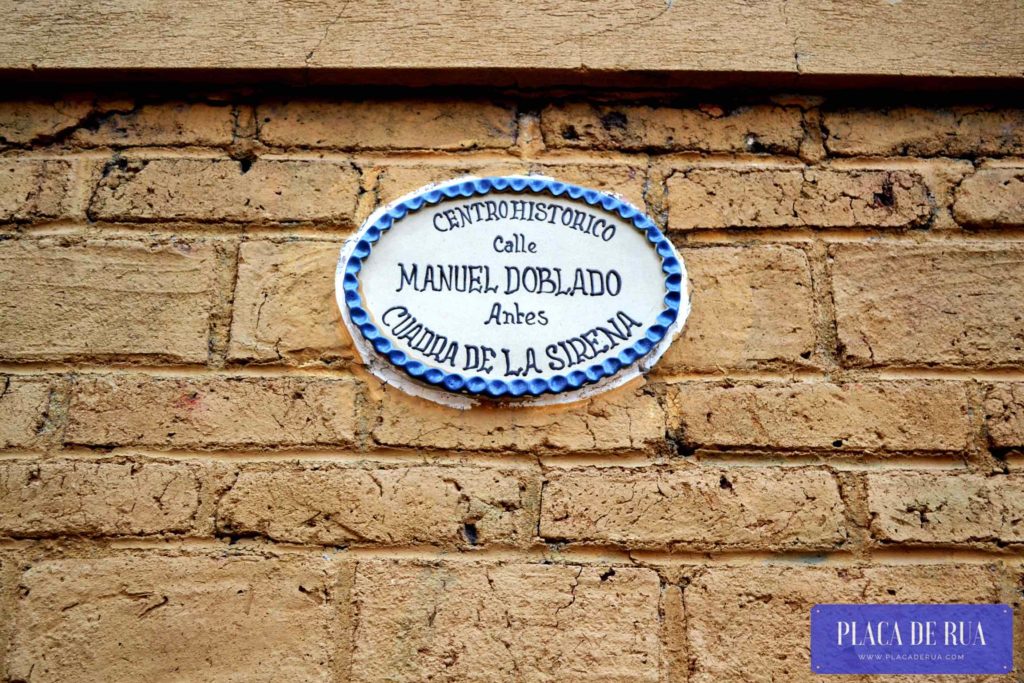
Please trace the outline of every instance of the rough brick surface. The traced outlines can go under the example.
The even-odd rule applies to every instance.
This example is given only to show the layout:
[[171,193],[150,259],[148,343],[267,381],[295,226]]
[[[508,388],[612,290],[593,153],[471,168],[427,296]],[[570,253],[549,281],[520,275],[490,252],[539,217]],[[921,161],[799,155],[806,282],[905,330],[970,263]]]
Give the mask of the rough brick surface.
[[1016,475],[994,475],[906,472],[888,472],[868,475],[868,492],[873,534],[880,542],[933,544],[994,543],[1024,543],[1024,479]]
[[660,582],[654,571],[634,568],[529,564],[464,564],[434,565],[392,562],[359,562],[353,592],[357,617],[351,681],[417,681],[441,679],[454,682],[494,680],[623,682],[660,680],[659,607]]
[[55,428],[54,420],[56,416],[51,413],[57,388],[56,384],[41,378],[28,378],[12,376],[0,376],[0,448],[37,447],[44,445]]
[[646,168],[618,160],[595,157],[594,163],[558,163],[553,160],[547,163],[529,163],[521,161],[485,161],[437,164],[393,165],[380,169],[377,192],[381,204],[392,201],[429,183],[445,181],[464,175],[486,176],[490,175],[537,174],[556,178],[560,180],[618,194],[642,209],[645,205]]
[[224,497],[217,513],[222,532],[245,535],[258,534],[279,541],[332,545],[399,544],[485,545],[493,543],[525,545],[533,541],[540,485],[538,473],[512,469],[456,467],[355,468],[325,465],[317,467],[246,468]]
[[215,246],[179,240],[167,243],[122,240],[67,243],[54,239],[37,241],[23,240],[0,242],[0,289],[7,294],[0,302],[0,357],[19,359],[56,359],[79,356],[159,356],[182,362],[205,362],[208,355],[210,319],[218,296],[217,286],[219,265]]
[[709,683],[721,681],[811,681],[822,680],[811,672],[809,657],[809,610],[816,603],[917,603],[946,602],[982,603],[998,601],[998,569],[993,565],[955,565],[891,566],[835,568],[764,566],[707,568],[698,572],[684,591],[692,683]]
[[330,380],[303,378],[174,379],[132,375],[98,377],[86,376],[78,378],[73,386],[66,441],[80,444],[116,444],[209,448],[239,446],[273,447],[277,446],[352,445],[358,437],[359,416],[356,409],[360,386],[348,379]]
[[618,162],[612,162],[604,164],[572,164],[564,163],[534,164],[530,169],[531,173],[549,176],[560,180],[619,195],[641,209],[645,208],[646,169],[640,165]]
[[[14,553],[6,551],[0,551],[0,613],[7,615],[13,615],[15,610],[19,574],[18,557]],[[7,655],[10,641],[13,636],[14,626],[10,617],[0,620],[0,676],[4,680],[11,680],[8,674],[7,661]]]
[[667,107],[600,105],[585,103],[548,106],[541,115],[544,143],[551,148],[596,148],[638,150],[653,149],[712,152],[752,152],[797,153],[803,136],[801,111],[795,107],[764,106],[742,107],[727,111],[715,105],[686,109]]
[[234,298],[234,310],[228,354],[231,359],[266,361],[283,360],[297,362],[312,360],[331,361],[352,356],[352,342],[343,324],[336,301],[334,276],[341,244],[330,242],[284,242],[253,241],[242,244],[239,254],[237,282]]
[[[729,107],[663,91],[448,90],[443,95],[384,89],[143,92],[127,88],[118,96],[53,92],[50,99],[0,101],[0,672],[0,681],[411,681],[654,682],[809,681],[807,614],[815,602],[1014,602],[1024,586],[1024,381],[1024,265],[1024,112],[1004,97],[984,107],[958,96],[853,98],[837,93],[728,95]],[[374,209],[430,182],[499,174],[540,174],[618,194],[645,210],[673,235],[689,269],[693,309],[684,331],[648,376],[582,401],[553,406],[446,408],[381,383],[363,367],[336,309],[334,274],[342,242]],[[315,62],[348,18],[334,11],[316,30]]]
[[964,180],[956,191],[953,213],[957,221],[965,226],[985,228],[990,227],[1018,227],[1024,225],[1024,168],[983,168]]
[[718,369],[808,365],[815,346],[814,313],[810,269],[805,251],[794,247],[773,245],[762,247],[721,247],[680,250],[691,282],[691,311],[682,334],[657,365],[658,370],[669,372],[690,369],[713,371]]
[[984,397],[984,408],[987,434],[990,445],[996,449],[1024,448],[1024,383],[1000,383],[987,388]]
[[75,535],[140,535],[190,531],[194,525],[199,506],[200,486],[196,473],[183,464],[98,462],[63,460],[57,461],[0,463],[0,535],[19,537],[44,537],[62,534]]
[[823,112],[823,124],[828,133],[824,141],[829,152],[841,155],[985,156],[1024,153],[1024,113],[1019,109],[960,107],[927,109],[916,107],[898,107],[891,109],[846,109]]
[[889,245],[839,245],[831,248],[833,287],[838,334],[843,361],[854,366],[932,364],[970,366],[1018,365],[1024,361],[1024,332],[1019,292],[1024,291],[1024,250],[1012,244],[994,246],[954,243],[933,246]]
[[773,549],[825,549],[841,545],[846,539],[842,500],[834,476],[822,470],[803,468],[764,470],[760,468],[614,469],[552,471],[545,481],[540,531],[542,538],[619,543],[634,547],[668,547],[700,550],[738,548]]
[[53,159],[23,158],[12,157],[0,159],[0,221],[24,221],[59,218],[68,215],[72,210],[72,167],[69,161]]
[[635,449],[650,447],[664,439],[664,415],[657,399],[641,390],[627,386],[593,399],[571,405],[540,409],[483,406],[476,409],[464,411],[444,407],[408,396],[393,388],[385,391],[380,422],[372,432],[379,444],[417,448],[526,451],[541,450],[566,452]]
[[45,142],[77,125],[94,108],[91,99],[83,97],[71,97],[56,101],[38,100],[12,100],[0,102],[0,144],[26,145],[35,142]]
[[530,163],[513,159],[503,160],[469,158],[440,162],[392,163],[371,166],[367,171],[377,178],[375,190],[378,205],[383,205],[393,201],[428,184],[454,179],[464,175],[481,176],[523,174],[530,172]]
[[85,560],[61,560],[36,563],[23,577],[9,666],[12,679],[43,683],[50,681],[202,680],[214,682],[298,680],[336,681],[332,674],[333,638],[344,637],[328,599],[332,596],[336,572],[330,561],[257,558],[162,557],[155,555]]
[[352,223],[359,187],[358,173],[350,163],[330,161],[261,160],[242,162],[226,159],[164,159],[120,158],[110,163],[90,203],[90,215],[98,219],[113,220],[173,220],[251,222],[318,221],[348,225]]
[[920,175],[907,171],[828,169],[757,169],[691,168],[677,170],[668,179],[669,228],[680,230],[703,228],[856,227],[905,228],[923,224],[929,219],[932,210],[925,182]]
[[262,105],[257,108],[260,140],[270,145],[327,148],[362,149],[415,148],[444,149],[493,148],[508,147],[514,142],[515,130],[514,114],[511,108],[480,102],[379,101],[373,102],[329,102],[300,100]]
[[678,418],[682,438],[688,445],[730,448],[749,448],[876,451],[960,451],[966,448],[971,435],[965,390],[959,383],[908,381],[839,384],[809,383],[721,386],[698,383],[677,384],[670,388],[671,411],[669,420]]
[[73,143],[88,146],[115,146],[164,145],[168,146],[193,145],[224,146],[232,142],[235,117],[231,107],[226,105],[212,105],[201,103],[174,102],[139,106],[130,108],[119,107],[98,117],[96,124],[78,128],[68,139]]

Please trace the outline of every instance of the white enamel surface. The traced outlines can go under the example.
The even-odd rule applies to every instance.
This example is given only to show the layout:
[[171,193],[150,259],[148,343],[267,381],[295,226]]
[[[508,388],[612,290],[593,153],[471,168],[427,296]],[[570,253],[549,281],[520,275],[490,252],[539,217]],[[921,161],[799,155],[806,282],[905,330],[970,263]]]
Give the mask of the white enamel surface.
[[[407,215],[384,233],[364,262],[360,277],[363,305],[379,328],[395,346],[415,360],[450,373],[507,381],[564,375],[614,357],[641,339],[664,307],[665,285],[660,259],[644,233],[616,215],[584,202],[542,194],[495,192],[484,195],[446,200]],[[352,324],[339,287],[339,306],[359,351],[369,367],[379,378],[404,390],[435,401],[466,408],[479,401],[468,396],[453,394],[416,381],[378,355]],[[681,328],[689,308],[685,273],[679,318],[656,348],[639,362],[602,381],[571,392],[517,400],[537,404],[571,401],[628,381],[654,363]],[[519,273],[529,280],[540,271],[527,269],[548,268],[552,280],[561,269],[561,289],[572,289],[579,268],[589,286],[592,274],[588,270],[599,271],[608,285],[622,284],[616,295],[558,295],[548,292],[507,291]],[[506,204],[508,217],[489,221],[486,209],[468,205],[505,200],[557,204],[556,219],[522,216],[512,217],[512,204]],[[431,265],[435,283],[440,283],[440,270],[453,266],[475,266],[474,290],[490,284],[488,292],[463,292],[433,284],[426,278]],[[573,210],[593,215],[616,229],[608,241],[565,225],[560,216]],[[407,318],[411,317],[430,331],[448,338],[449,344],[434,344],[434,356],[415,348],[430,338],[419,332],[410,340],[395,332],[417,330]],[[496,324],[492,317],[495,304],[514,314],[518,303],[519,312],[535,314],[534,324]],[[471,357],[465,346],[488,347],[496,351],[487,368],[465,366]],[[629,327],[625,341],[598,331],[586,335],[590,342],[570,341],[600,327],[620,333],[627,328],[620,312],[641,325]],[[339,286],[345,265],[363,230],[344,246],[338,270]],[[508,253],[495,247],[498,237],[528,251],[532,242],[535,253]],[[538,367],[523,375],[507,374],[510,369],[525,367],[529,348]],[[472,222],[452,229],[448,216],[463,224],[468,214]],[[364,229],[389,207],[383,207],[366,221]],[[416,277],[410,282],[413,263],[416,267]],[[452,341],[458,344],[451,362]],[[539,324],[542,311],[548,324]]]

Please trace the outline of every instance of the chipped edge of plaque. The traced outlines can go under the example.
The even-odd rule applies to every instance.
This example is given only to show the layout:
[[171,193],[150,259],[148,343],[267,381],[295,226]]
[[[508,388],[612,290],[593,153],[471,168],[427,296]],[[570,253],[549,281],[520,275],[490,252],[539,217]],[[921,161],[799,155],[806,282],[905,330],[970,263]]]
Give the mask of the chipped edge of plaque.
[[[421,187],[375,210],[363,223],[359,230],[342,245],[335,275],[336,301],[354,345],[369,370],[387,385],[393,385],[407,393],[455,408],[468,409],[480,404],[480,396],[513,405],[538,406],[574,402],[622,385],[648,371],[660,358],[682,330],[690,310],[690,291],[685,264],[675,248],[650,217],[619,195],[566,183],[544,175],[508,175],[484,177],[465,176]],[[644,339],[620,353],[632,352],[637,357],[627,363],[614,358],[575,374],[573,383],[565,376],[566,386],[559,390],[550,386],[550,378],[534,379],[546,385],[537,391],[524,380],[518,380],[517,394],[508,390],[491,394],[488,380],[480,390],[465,392],[468,380],[456,374],[458,387],[453,389],[446,380],[454,375],[437,368],[426,368],[420,375],[434,369],[442,376],[430,383],[408,371],[408,361],[397,363],[376,347],[363,329],[367,325],[380,336],[378,328],[369,319],[360,325],[352,319],[352,306],[364,314],[356,276],[373,245],[395,223],[410,213],[451,198],[485,195],[492,191],[541,194],[580,200],[617,215],[643,233],[661,259],[666,289],[666,307],[658,318],[670,311],[675,315],[668,325],[650,325],[645,332],[646,338],[655,327],[663,327],[647,351],[637,352]],[[614,370],[605,367],[612,359],[618,363]],[[358,260],[354,270],[349,265],[354,256]],[[678,275],[679,282],[669,282],[673,275]],[[511,389],[511,382],[496,381]],[[600,367],[601,374],[591,372]]]

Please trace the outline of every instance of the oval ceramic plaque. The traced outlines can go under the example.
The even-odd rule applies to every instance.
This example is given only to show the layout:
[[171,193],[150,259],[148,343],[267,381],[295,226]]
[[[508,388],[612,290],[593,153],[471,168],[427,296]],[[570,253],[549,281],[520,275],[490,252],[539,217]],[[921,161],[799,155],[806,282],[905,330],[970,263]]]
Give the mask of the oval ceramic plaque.
[[622,383],[652,366],[681,328],[689,309],[685,267],[676,250],[647,215],[614,195],[535,175],[461,179],[424,188],[376,211],[343,247],[335,281],[340,309],[364,360],[377,376],[408,391],[450,404],[466,405],[465,396],[541,401],[568,400]]

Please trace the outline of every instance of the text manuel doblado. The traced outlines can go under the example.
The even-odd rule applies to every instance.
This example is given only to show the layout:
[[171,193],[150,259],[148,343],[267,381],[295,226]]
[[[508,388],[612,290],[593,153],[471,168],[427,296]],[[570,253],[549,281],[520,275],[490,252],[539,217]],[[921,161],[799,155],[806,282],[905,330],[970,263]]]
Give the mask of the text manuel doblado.
[[[540,348],[527,347],[515,358],[511,350],[458,340],[422,324],[407,306],[395,305],[383,312],[380,321],[396,339],[404,340],[410,348],[456,371],[493,373],[496,362],[506,378],[547,371],[560,372],[572,370],[627,342],[633,329],[643,324],[623,309],[627,307],[617,300],[623,288],[622,274],[615,269],[569,268],[529,265],[519,261],[500,266],[477,264],[442,264],[426,262],[398,262],[394,290],[492,297],[511,296],[602,297],[612,301],[606,322]],[[544,223],[603,242],[615,241],[617,225],[598,214],[570,206],[528,199],[481,200],[436,211],[430,218],[434,230],[446,233],[493,221]],[[515,302],[510,305],[494,300],[482,324],[498,326],[546,326],[553,322],[547,309]],[[489,245],[495,254],[517,261],[530,257],[557,258],[557,254],[544,254],[542,246],[518,232],[497,235]]]

